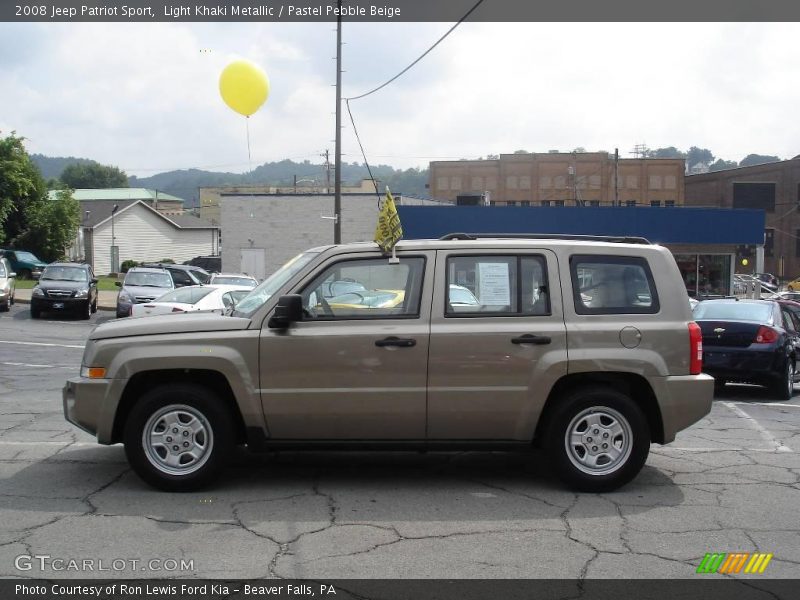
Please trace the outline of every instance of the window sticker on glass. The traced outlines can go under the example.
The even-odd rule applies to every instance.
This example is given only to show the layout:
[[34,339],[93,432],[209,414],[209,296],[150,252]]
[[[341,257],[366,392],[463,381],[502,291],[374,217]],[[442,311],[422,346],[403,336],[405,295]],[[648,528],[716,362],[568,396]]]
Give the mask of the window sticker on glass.
[[509,267],[508,263],[479,263],[480,299],[481,304],[489,306],[506,305],[511,305],[511,295],[510,288]]

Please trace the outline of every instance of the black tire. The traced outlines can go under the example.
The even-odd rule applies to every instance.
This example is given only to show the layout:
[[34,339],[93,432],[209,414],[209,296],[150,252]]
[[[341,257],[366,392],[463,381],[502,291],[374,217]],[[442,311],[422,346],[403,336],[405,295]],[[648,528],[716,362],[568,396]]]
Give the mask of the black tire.
[[[230,412],[222,401],[212,392],[194,384],[167,384],[156,387],[144,394],[132,408],[124,427],[123,439],[127,458],[133,469],[145,482],[164,491],[177,492],[186,492],[198,489],[211,483],[225,466],[230,457],[235,444],[234,421]],[[177,415],[180,419],[169,426],[179,431],[171,432],[164,428],[169,417]],[[187,419],[181,420],[180,416],[197,418],[195,433],[183,433],[194,430]],[[145,446],[145,432],[150,431],[150,446]],[[193,460],[190,451],[200,455],[197,460]],[[170,466],[166,462],[171,458],[177,462]],[[163,434],[164,443],[159,442],[158,437]],[[182,448],[190,443],[189,451]],[[189,462],[182,463],[188,456]],[[175,445],[167,447],[173,441]]]
[[[557,404],[546,425],[545,438],[545,447],[557,476],[573,489],[585,492],[607,492],[612,491],[628,483],[639,473],[647,458],[651,441],[649,425],[644,413],[630,397],[610,387],[598,385],[574,390],[565,396],[556,400]],[[574,432],[582,441],[578,444],[568,444],[568,431]],[[582,463],[584,457],[590,461],[593,455],[596,465],[592,466]],[[609,453],[603,452],[603,443],[609,447]],[[597,424],[589,425],[588,420],[594,420]],[[617,457],[613,459],[614,449],[618,451]]]
[[91,305],[91,301],[87,299],[85,306],[81,306],[80,311],[80,318],[86,320],[90,320],[92,313]]
[[778,400],[789,400],[793,397],[794,389],[794,384],[795,368],[794,361],[788,357],[780,378],[775,381],[771,387],[773,393]]
[[10,306],[11,300],[9,299],[8,301],[1,305],[0,306],[0,312],[7,312],[10,310]]
[[39,309],[31,308],[31,312],[30,310],[32,320],[33,319],[39,319],[41,315],[41,311]]
[[92,313],[96,313],[97,311],[97,299],[96,297],[94,301],[91,305],[91,311]]

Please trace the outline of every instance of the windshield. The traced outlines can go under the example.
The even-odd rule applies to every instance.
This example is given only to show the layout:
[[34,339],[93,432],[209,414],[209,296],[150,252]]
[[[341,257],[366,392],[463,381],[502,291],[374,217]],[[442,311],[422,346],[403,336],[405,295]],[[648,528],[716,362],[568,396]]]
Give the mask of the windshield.
[[40,280],[70,281],[79,282],[84,282],[88,281],[87,271],[85,269],[78,267],[63,267],[59,266],[55,267],[52,266],[45,268]]
[[771,304],[767,303],[763,304],[758,303],[736,302],[700,302],[694,310],[694,318],[697,320],[719,320],[742,321],[752,321],[764,323],[769,322],[771,317],[773,308]]
[[124,282],[124,286],[158,287],[167,288],[173,288],[172,277],[166,272],[129,272],[126,277]]
[[294,275],[314,258],[318,255],[318,252],[304,252],[294,257],[249,293],[247,297],[238,304],[233,316],[249,317],[266,302]]
[[214,288],[197,286],[187,286],[167,293],[156,299],[156,302],[173,303],[194,304],[212,292]]
[[217,276],[213,278],[212,284],[217,285],[239,285],[243,286],[256,287],[257,283],[255,280],[248,277],[224,276]]
[[30,252],[22,251],[15,251],[16,259],[18,261],[30,262],[39,263],[43,262]]

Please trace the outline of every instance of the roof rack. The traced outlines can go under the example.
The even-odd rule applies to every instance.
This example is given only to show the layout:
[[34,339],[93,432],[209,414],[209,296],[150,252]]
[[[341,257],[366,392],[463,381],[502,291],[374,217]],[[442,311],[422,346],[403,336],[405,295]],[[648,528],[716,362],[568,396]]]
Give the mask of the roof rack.
[[591,235],[561,234],[537,234],[515,233],[450,233],[438,238],[442,241],[455,240],[475,240],[488,238],[511,239],[527,239],[540,240],[549,239],[583,241],[595,241],[619,243],[651,245],[650,241],[644,237],[630,236],[613,236]]

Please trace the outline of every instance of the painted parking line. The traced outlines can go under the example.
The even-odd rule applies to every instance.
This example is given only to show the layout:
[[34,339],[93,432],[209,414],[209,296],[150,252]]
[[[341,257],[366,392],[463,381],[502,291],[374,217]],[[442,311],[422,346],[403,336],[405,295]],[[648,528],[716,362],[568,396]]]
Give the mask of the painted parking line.
[[740,417],[748,421],[756,431],[760,433],[764,440],[773,445],[775,451],[780,452],[792,452],[792,449],[784,445],[781,441],[777,439],[754,418],[730,401],[721,403]]
[[16,341],[0,340],[0,344],[24,345],[44,347],[72,348],[79,349],[83,349],[86,347],[83,345],[76,345],[58,344],[50,343],[32,342]]
[[708,447],[684,447],[660,446],[650,450],[655,452],[662,451],[695,452],[754,452],[777,453],[795,453],[795,451],[783,445],[784,450],[779,450],[775,448],[730,448]]
[[763,402],[750,402],[739,401],[735,402],[730,402],[730,404],[750,405],[754,405],[772,407],[776,407],[793,408],[800,409],[800,404],[787,404],[783,403]]
[[26,363],[14,362],[0,362],[0,365],[11,366],[23,367],[34,368],[55,368],[64,369],[77,370],[77,366],[73,365],[68,366],[62,365],[32,364]]

